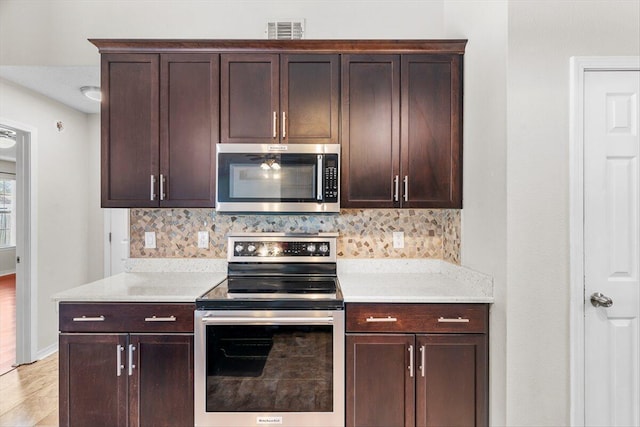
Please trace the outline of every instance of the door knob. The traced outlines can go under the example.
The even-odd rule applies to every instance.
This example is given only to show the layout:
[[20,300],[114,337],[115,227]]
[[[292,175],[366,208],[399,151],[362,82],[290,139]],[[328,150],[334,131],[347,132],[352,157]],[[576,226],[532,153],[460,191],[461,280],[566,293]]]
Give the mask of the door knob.
[[612,306],[613,304],[613,300],[609,297],[599,292],[596,292],[591,295],[590,300],[593,306],[596,307],[602,306],[607,308]]

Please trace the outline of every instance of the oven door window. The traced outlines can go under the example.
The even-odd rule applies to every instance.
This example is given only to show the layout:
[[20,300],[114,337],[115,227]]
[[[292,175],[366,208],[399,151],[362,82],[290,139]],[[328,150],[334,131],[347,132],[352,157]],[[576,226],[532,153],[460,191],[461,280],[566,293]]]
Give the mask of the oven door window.
[[272,325],[240,326],[224,325],[207,325],[206,330],[206,412],[333,412],[333,327],[325,325],[286,326]]
[[315,202],[317,194],[318,167],[316,155],[284,154],[242,154],[220,153],[218,166],[219,194],[219,201],[224,202]]

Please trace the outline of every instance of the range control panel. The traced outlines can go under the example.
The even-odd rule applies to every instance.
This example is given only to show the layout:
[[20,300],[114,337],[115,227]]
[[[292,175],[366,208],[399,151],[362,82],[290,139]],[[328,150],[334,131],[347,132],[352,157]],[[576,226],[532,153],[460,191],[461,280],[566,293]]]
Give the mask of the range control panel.
[[308,242],[270,242],[248,241],[235,241],[233,249],[234,256],[267,257],[290,256],[302,257],[321,256],[329,256],[331,247],[330,241]]
[[235,262],[241,261],[262,262],[277,262],[282,261],[311,262],[315,260],[325,262],[335,262],[336,254],[336,241],[337,234],[325,235],[331,233],[289,236],[282,233],[257,233],[250,235],[228,236],[228,261]]

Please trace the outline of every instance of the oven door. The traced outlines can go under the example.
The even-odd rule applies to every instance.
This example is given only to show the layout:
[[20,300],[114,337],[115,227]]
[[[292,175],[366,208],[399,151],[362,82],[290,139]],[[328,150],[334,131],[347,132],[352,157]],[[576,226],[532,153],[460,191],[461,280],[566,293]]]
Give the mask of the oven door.
[[[285,145],[239,144],[218,144],[217,149],[217,165],[216,210],[224,212],[339,212],[338,174],[339,166],[338,153],[324,153],[328,149],[322,145],[306,145],[290,148]],[[276,149],[285,148],[287,151],[271,151]]]
[[197,310],[195,316],[196,345],[195,358],[195,426],[251,426],[255,425],[314,426],[344,426],[344,312],[340,310],[332,311],[264,311],[225,311]]

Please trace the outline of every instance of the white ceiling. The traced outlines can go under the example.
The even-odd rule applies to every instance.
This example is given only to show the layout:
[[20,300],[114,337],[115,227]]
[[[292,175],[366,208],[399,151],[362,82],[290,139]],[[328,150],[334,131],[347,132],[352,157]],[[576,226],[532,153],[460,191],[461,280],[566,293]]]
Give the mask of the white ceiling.
[[79,111],[90,114],[99,113],[100,109],[100,103],[86,98],[80,91],[81,86],[100,86],[99,66],[65,67],[43,66],[0,66],[0,77],[60,102]]

